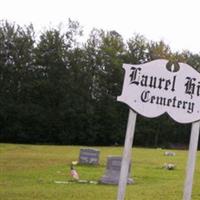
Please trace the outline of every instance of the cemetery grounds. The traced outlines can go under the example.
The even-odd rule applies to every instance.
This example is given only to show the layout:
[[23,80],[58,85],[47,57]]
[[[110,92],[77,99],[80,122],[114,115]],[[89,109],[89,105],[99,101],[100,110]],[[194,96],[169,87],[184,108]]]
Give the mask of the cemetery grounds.
[[[100,164],[97,166],[79,165],[75,166],[81,180],[95,181],[92,183],[79,183],[72,181],[70,174],[70,165],[72,161],[78,160],[80,149],[85,146],[70,146],[36,145],[4,144],[0,144],[0,199],[5,200],[92,200],[116,200],[118,186],[113,185],[93,184],[105,174],[107,156],[111,155],[116,156],[122,156],[123,147],[93,147],[100,150]],[[173,150],[159,149],[133,148],[132,155],[132,161],[131,176],[134,180],[135,184],[127,186],[126,193],[126,200],[181,200],[182,197],[187,158],[187,150]],[[200,200],[200,152],[198,152],[194,179],[192,200]],[[166,163],[173,163],[177,167],[173,170],[167,170],[162,167]],[[174,156],[164,156],[165,151],[172,151],[177,154]]]

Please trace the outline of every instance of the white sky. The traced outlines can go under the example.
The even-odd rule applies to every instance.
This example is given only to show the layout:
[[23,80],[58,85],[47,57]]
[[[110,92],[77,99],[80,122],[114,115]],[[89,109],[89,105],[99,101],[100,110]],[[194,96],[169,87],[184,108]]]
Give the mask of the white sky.
[[73,20],[77,20],[83,27],[85,34],[89,33],[92,28],[101,28],[104,30],[115,30],[122,35],[124,39],[130,38],[135,32],[145,36],[149,40],[158,41],[162,39],[174,50],[182,51],[184,48],[195,53],[200,53],[200,0],[0,0],[0,19],[6,19],[21,25],[27,25],[32,22],[37,31],[42,30],[46,27],[58,25],[61,22],[67,22],[69,17]]

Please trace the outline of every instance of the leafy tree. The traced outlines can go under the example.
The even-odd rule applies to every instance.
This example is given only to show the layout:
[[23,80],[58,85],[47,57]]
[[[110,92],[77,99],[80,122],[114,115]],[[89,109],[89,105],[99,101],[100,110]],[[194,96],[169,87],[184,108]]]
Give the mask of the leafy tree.
[[97,45],[93,47],[95,54],[94,56],[95,60],[93,70],[93,80],[95,85],[93,85],[93,94],[95,102],[96,122],[98,127],[97,136],[97,141],[101,144],[108,144],[121,143],[123,136],[121,123],[124,115],[120,116],[118,113],[122,107],[120,107],[119,103],[115,100],[120,94],[122,82],[122,65],[123,61],[124,45],[122,37],[118,33],[114,31],[107,32],[101,31],[96,32],[95,39],[93,34],[93,43]]
[[1,127],[1,131],[4,135],[5,138],[13,138],[12,134],[22,134],[24,125],[24,117],[28,115],[28,103],[30,99],[30,82],[32,77],[31,72],[33,68],[34,54],[33,55],[34,43],[34,31],[32,25],[23,28],[17,25],[8,23],[7,21],[2,21],[0,25],[0,77],[1,75],[0,84],[0,92],[1,96],[0,101],[1,108],[0,111]]
[[125,62],[132,64],[141,64],[147,62],[149,58],[149,48],[148,50],[149,45],[147,41],[143,36],[139,35],[135,35],[135,36],[128,40],[127,43],[127,48],[125,56]]
[[170,61],[172,54],[170,47],[163,42],[164,41],[160,41],[158,42],[149,42],[148,47],[148,54],[149,56],[148,60],[151,61],[157,59],[169,59]]

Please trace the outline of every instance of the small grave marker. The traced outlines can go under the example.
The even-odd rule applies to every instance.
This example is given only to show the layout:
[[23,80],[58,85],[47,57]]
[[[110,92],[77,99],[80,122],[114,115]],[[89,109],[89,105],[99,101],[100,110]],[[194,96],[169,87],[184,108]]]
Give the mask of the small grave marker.
[[83,148],[85,149],[80,149],[79,162],[81,164],[97,165],[99,164],[99,159],[100,151],[96,149],[90,148]]
[[165,163],[163,167],[168,170],[174,170],[176,166],[174,165],[176,164],[170,163]]
[[177,154],[174,152],[168,151],[170,152],[167,151],[163,154],[166,156],[175,156]]

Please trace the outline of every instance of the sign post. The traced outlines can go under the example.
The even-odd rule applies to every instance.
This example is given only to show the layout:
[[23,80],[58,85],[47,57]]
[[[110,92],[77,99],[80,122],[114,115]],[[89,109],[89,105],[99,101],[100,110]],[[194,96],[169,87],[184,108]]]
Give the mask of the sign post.
[[136,112],[146,117],[151,118],[157,117],[165,113],[166,113],[177,122],[182,123],[193,123],[192,126],[190,143],[186,177],[184,191],[183,200],[190,200],[191,198],[193,177],[195,166],[196,155],[198,143],[200,123],[200,73],[190,66],[184,63],[175,63],[162,59],[158,59],[144,64],[138,65],[124,64],[125,74],[122,93],[117,99],[117,100],[127,104],[130,108],[129,116],[126,133],[125,143],[122,161],[119,184],[118,187],[118,193],[117,200],[124,200],[128,174],[128,168],[131,158],[131,152],[135,127],[136,121]]
[[196,154],[198,145],[199,133],[200,125],[200,121],[196,122],[195,121],[192,125],[190,141],[189,150],[187,166],[186,176],[184,189],[183,200],[190,200],[191,198],[192,191],[193,177],[195,168]]
[[120,175],[119,183],[118,188],[118,193],[117,200],[123,200],[125,196],[125,191],[127,183],[128,177],[128,170],[131,158],[132,145],[134,136],[136,120],[136,113],[134,112],[130,109],[129,111],[129,115],[128,120],[126,134],[124,148],[122,161]]

